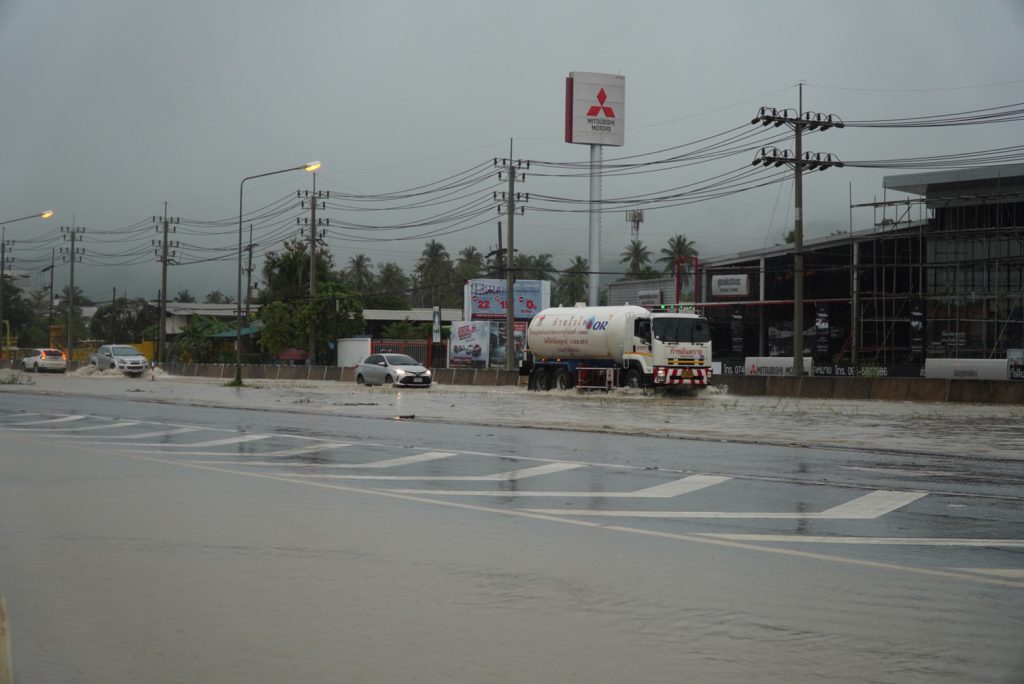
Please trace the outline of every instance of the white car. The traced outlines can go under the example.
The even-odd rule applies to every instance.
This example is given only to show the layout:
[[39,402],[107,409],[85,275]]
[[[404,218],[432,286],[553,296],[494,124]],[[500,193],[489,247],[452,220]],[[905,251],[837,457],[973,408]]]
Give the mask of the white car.
[[60,350],[49,348],[37,348],[32,350],[30,354],[26,356],[22,359],[21,366],[24,371],[37,373],[43,371],[52,371],[61,373],[65,373],[67,368],[67,363],[66,354]]
[[141,376],[149,367],[149,361],[134,347],[130,345],[104,345],[99,348],[95,354],[90,355],[89,363],[102,370],[111,369],[119,370],[127,375],[135,377]]
[[361,364],[357,365],[355,370],[357,383],[369,385],[378,384],[391,384],[397,387],[430,387],[432,379],[430,371],[411,357],[403,354],[383,353],[370,355]]

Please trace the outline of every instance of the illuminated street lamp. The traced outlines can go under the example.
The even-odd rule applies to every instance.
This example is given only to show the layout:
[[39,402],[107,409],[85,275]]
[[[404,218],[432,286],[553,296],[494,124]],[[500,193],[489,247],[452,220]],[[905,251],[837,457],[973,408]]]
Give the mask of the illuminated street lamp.
[[54,214],[53,210],[47,210],[40,213],[5,221],[0,221],[0,256],[0,360],[5,360],[4,356],[6,348],[6,338],[3,326],[4,316],[5,290],[4,285],[5,281],[6,251],[7,244],[6,237],[6,224],[35,218],[50,219]]
[[302,171],[313,172],[320,168],[321,164],[318,160],[303,165],[255,175],[243,178],[240,184],[239,199],[238,253],[237,291],[236,304],[236,362],[235,383],[240,385],[242,381],[241,376],[241,342],[242,320],[242,268],[243,236],[243,193],[244,183],[248,180],[295,171]]

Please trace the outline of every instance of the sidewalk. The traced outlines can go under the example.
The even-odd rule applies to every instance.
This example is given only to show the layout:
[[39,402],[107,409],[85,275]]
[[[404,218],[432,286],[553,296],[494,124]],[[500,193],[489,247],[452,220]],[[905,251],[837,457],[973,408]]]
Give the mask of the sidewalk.
[[32,375],[0,370],[1,395],[40,393],[188,405],[339,416],[381,418],[484,425],[564,429],[717,441],[859,449],[876,451],[1024,460],[1024,406],[800,399],[730,395],[715,387],[691,397],[647,396],[632,390],[585,394],[573,390],[538,393],[515,387],[480,387],[436,385],[430,389],[410,390],[359,386],[351,383],[279,380],[251,380],[241,388],[227,387],[222,379],[172,377],[157,371],[156,380],[127,378],[115,371],[96,372],[89,368],[62,375]]

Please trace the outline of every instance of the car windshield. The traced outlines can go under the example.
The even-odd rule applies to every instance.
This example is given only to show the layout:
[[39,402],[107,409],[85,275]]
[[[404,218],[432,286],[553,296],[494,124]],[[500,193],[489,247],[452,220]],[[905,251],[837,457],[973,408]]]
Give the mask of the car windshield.
[[707,321],[699,318],[666,317],[654,318],[653,326],[655,339],[663,342],[676,343],[680,342],[691,343],[702,343],[710,341],[710,331]]
[[139,355],[139,353],[134,347],[130,346],[115,346],[111,348],[112,355],[118,356]]
[[387,354],[385,357],[389,365],[420,365],[417,361],[411,357],[403,354]]

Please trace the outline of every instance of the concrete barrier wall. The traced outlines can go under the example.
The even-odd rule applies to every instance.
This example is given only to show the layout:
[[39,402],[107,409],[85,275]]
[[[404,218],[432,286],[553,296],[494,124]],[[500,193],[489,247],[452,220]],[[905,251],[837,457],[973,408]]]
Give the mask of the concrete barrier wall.
[[[712,386],[726,388],[729,393],[746,396],[772,396],[811,399],[824,399],[1011,404],[1024,404],[1024,382],[985,380],[959,380],[924,378],[804,377],[719,375],[714,378]],[[355,382],[354,367],[263,365],[249,364],[242,366],[244,379],[268,379]],[[527,378],[514,371],[491,369],[434,369],[434,381],[440,385],[489,386],[526,386]],[[170,362],[161,366],[166,373],[187,377],[234,378],[234,364],[197,364]]]

